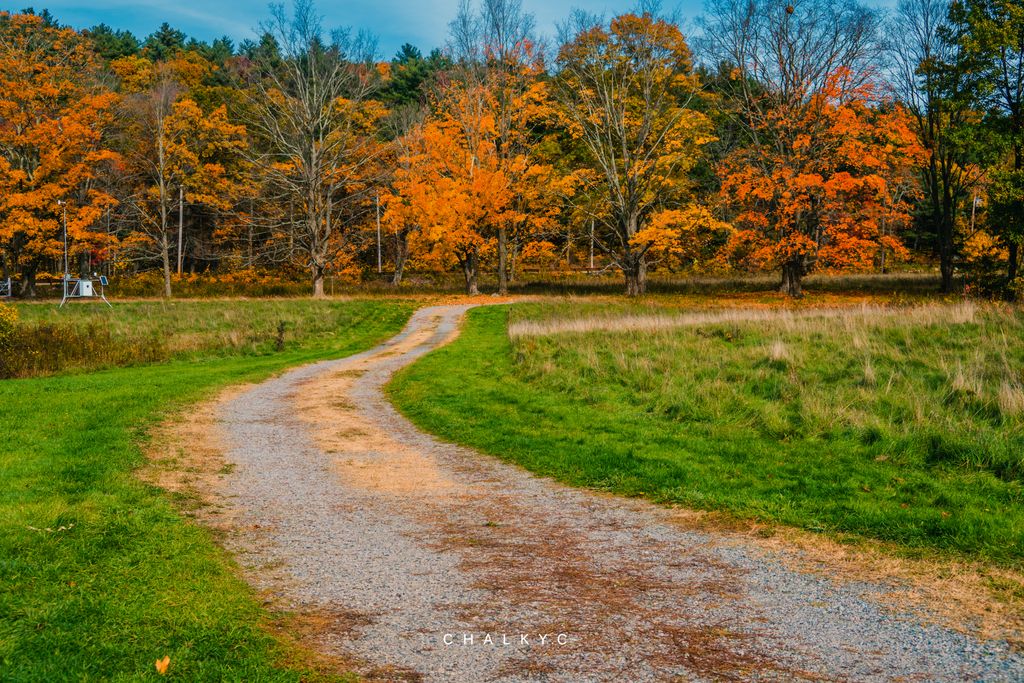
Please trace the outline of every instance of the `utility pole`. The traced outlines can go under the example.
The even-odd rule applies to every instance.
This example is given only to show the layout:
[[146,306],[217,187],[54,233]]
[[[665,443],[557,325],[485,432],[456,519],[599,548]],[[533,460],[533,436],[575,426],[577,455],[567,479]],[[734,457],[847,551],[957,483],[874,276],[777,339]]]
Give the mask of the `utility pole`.
[[594,244],[595,240],[594,227],[594,220],[592,219],[590,223],[590,238],[589,261],[589,269],[592,270],[594,269]]
[[104,265],[107,276],[112,276],[113,272],[111,264],[116,255],[110,245],[112,244],[111,237],[111,211],[109,206],[106,207],[106,231],[107,241],[106,241],[108,253]]
[[177,254],[177,273],[180,277],[182,273],[183,263],[183,187],[179,186],[179,210]]
[[376,219],[377,241],[377,270],[379,274],[382,273],[382,246],[380,205],[379,198],[379,191],[375,195],[376,209]]
[[58,200],[58,205],[62,207],[63,242],[64,244],[64,271],[65,279],[69,272],[68,239],[66,212],[66,202],[63,200]]
[[248,268],[252,268],[254,265],[254,248],[253,244],[254,236],[254,222],[255,218],[254,197],[249,197],[249,204],[248,239]]

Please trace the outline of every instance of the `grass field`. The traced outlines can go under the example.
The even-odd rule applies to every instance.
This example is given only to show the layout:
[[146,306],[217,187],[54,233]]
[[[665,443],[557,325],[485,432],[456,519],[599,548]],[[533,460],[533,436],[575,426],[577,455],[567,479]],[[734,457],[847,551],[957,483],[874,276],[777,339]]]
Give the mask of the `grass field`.
[[[851,297],[821,291],[793,310],[778,310],[778,294],[751,290],[720,298],[685,293],[628,303],[609,297],[475,309],[461,338],[399,374],[389,389],[400,408],[423,428],[572,484],[858,538],[883,539],[911,553],[951,553],[1020,568],[1024,562],[1024,314],[1020,308],[962,304],[844,311],[827,308]],[[181,680],[296,680],[317,678],[307,661],[265,627],[269,617],[206,530],[185,521],[164,493],[136,478],[148,429],[156,422],[232,383],[255,381],[305,361],[352,354],[399,331],[415,304],[384,299],[322,302],[295,300],[131,302],[108,309],[82,305],[56,313],[52,305],[20,304],[21,336],[46,353],[20,367],[28,377],[0,383],[0,680],[157,679],[154,660],[170,656],[169,677]]]
[[22,304],[17,307],[21,323],[10,374],[16,376],[33,376],[73,370],[82,371],[179,359],[206,359],[239,355],[260,355],[280,350],[330,350],[337,343],[339,330],[346,335],[363,335],[362,331],[349,328],[365,324],[367,312],[375,305],[364,299],[344,305],[328,305],[310,300],[265,299],[253,300],[140,301],[119,303],[113,309],[96,305],[73,305],[60,309],[51,304]]
[[886,540],[911,553],[941,551],[1017,567],[1024,563],[1024,317],[1021,308],[938,304],[913,309],[792,312],[736,309],[688,313],[667,306],[520,304],[472,310],[462,337],[398,374],[389,391],[401,410],[423,428],[571,484],[847,536]]
[[[199,302],[123,304],[108,312],[95,307],[72,309],[61,321],[85,324],[100,315],[119,341],[160,334],[175,361],[130,367],[75,373],[0,382],[0,561],[0,679],[7,681],[106,680],[157,679],[154,660],[170,656],[169,678],[180,680],[298,680],[311,674],[285,665],[295,657],[261,626],[268,616],[205,529],[185,522],[160,491],[137,480],[133,473],[144,461],[140,447],[149,425],[228,384],[258,380],[291,365],[358,352],[399,331],[411,312],[412,304],[384,300],[344,302]],[[292,323],[282,352],[264,337],[283,318]],[[51,307],[21,306],[22,318],[30,324],[54,316]]]

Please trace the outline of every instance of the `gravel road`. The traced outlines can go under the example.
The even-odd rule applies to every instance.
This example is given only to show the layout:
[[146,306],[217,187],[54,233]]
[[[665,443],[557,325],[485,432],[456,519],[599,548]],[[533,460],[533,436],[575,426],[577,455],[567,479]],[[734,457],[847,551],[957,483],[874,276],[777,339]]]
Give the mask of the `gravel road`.
[[254,387],[219,407],[226,459],[235,466],[223,485],[234,526],[228,540],[253,582],[297,610],[325,616],[321,647],[352,659],[363,673],[380,680],[469,681],[648,681],[688,680],[1024,681],[1024,658],[999,641],[983,642],[887,609],[867,598],[878,586],[842,584],[787,568],[729,537],[680,528],[668,511],[646,503],[568,488],[421,433],[386,402],[381,389],[393,372],[453,337],[467,306],[440,306],[419,310],[401,334],[373,350],[349,358],[305,366]]

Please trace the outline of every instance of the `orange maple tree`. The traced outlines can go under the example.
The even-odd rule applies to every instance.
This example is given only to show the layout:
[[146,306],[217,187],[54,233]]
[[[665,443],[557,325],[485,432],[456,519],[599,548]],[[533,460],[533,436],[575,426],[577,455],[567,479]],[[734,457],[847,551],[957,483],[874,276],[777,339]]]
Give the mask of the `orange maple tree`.
[[[476,294],[482,255],[497,252],[500,291],[504,291],[509,262],[503,252],[510,242],[519,246],[550,222],[557,209],[551,198],[558,185],[550,165],[539,163],[524,140],[531,118],[543,115],[544,92],[541,86],[527,88],[507,103],[500,100],[508,94],[486,81],[467,79],[447,83],[434,97],[434,115],[403,138],[392,192],[387,197],[387,222],[393,231],[406,235],[416,264],[442,270],[457,263],[464,275],[467,293]],[[408,233],[409,226],[416,226],[416,231]]]
[[501,220],[510,209],[511,195],[506,176],[500,168],[493,146],[486,139],[487,120],[478,121],[482,131],[473,131],[468,135],[459,123],[450,119],[426,122],[417,136],[417,142],[403,157],[403,167],[396,174],[395,191],[388,199],[388,220],[395,223],[414,224],[419,228],[409,236],[410,249],[418,265],[441,271],[457,263],[463,273],[468,294],[477,294],[480,253],[486,242],[485,226]]
[[387,234],[394,242],[393,256],[394,266],[392,284],[400,285],[410,255],[409,244],[410,235],[419,230],[419,205],[413,198],[423,196],[425,189],[419,185],[426,179],[417,166],[421,162],[424,149],[423,135],[424,127],[419,120],[407,121],[405,127],[391,145],[391,183],[379,197],[384,210],[382,224]]
[[898,233],[909,221],[916,184],[913,178],[913,166],[924,155],[903,107],[877,99],[870,85],[848,89],[848,70],[838,69],[821,91],[793,106],[774,106],[753,123],[760,140],[771,143],[746,145],[735,150],[721,163],[721,196],[736,229],[722,255],[733,266],[763,269],[782,268],[784,292],[792,296],[801,295],[801,279],[812,267],[824,270],[864,270],[907,255]]
[[487,215],[479,230],[488,240],[486,252],[495,256],[499,294],[506,294],[516,252],[546,224],[544,218],[553,206],[550,180],[554,171],[535,154],[539,137],[536,129],[554,114],[548,99],[542,54],[533,37],[533,19],[517,0],[483,0],[475,9],[466,1],[451,26],[452,67],[445,75],[434,99],[435,111],[439,118],[457,123],[469,149],[475,150],[484,145],[492,167],[501,173],[512,200],[499,213]]
[[113,125],[113,109],[118,97],[99,86],[98,64],[86,41],[73,30],[49,25],[40,17],[29,14],[13,14],[0,12],[0,240],[7,255],[4,269],[21,271],[23,294],[33,294],[36,277],[48,264],[57,264],[63,254],[65,211],[67,235],[73,258],[102,251],[108,240],[105,233],[91,230],[106,208],[115,204],[115,199],[99,187],[98,180],[105,168],[118,163],[120,157],[109,148],[107,136]]

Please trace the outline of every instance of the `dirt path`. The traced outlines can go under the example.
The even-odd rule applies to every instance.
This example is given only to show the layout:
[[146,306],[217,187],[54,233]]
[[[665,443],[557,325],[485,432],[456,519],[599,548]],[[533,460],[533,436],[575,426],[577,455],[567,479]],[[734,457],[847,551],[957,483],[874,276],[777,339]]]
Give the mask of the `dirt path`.
[[999,642],[981,642],[908,616],[891,614],[863,596],[872,586],[843,584],[795,571],[714,533],[684,530],[670,521],[671,513],[648,504],[568,488],[420,433],[388,404],[380,391],[394,371],[454,336],[466,306],[441,306],[419,310],[403,333],[375,349],[351,358],[303,367],[255,387],[221,405],[219,417],[226,459],[234,468],[224,483],[232,530],[228,541],[255,582],[295,609],[327,616],[321,647],[359,661],[363,671],[378,679],[448,681],[875,680],[1023,680],[1024,659]]

